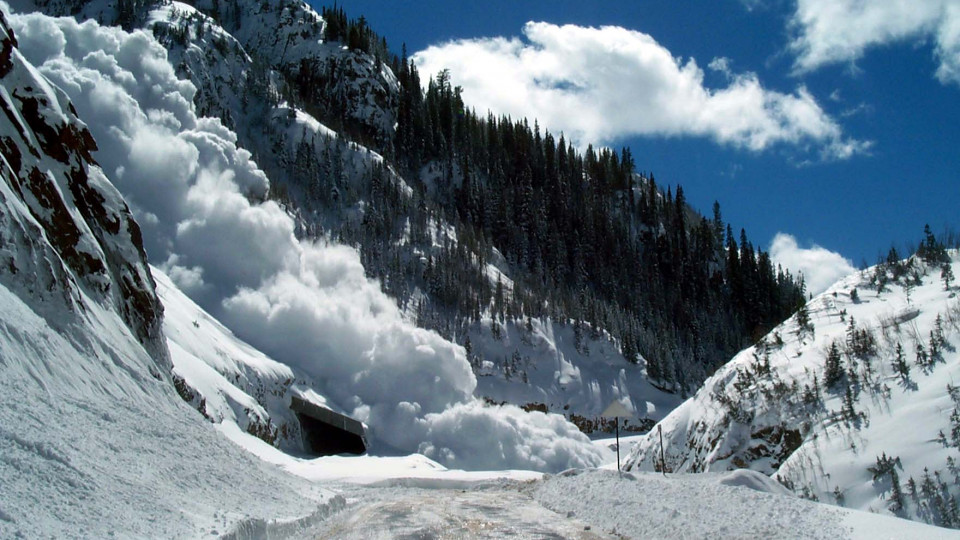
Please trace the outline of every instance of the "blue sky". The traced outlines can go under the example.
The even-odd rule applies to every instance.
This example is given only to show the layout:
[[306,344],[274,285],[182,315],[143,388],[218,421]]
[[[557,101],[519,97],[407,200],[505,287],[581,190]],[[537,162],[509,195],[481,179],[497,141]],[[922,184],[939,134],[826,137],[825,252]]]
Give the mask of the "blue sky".
[[[796,238],[782,258],[810,274],[843,266],[840,257],[824,259],[824,250],[808,250],[816,245],[838,253],[855,265],[874,262],[880,252],[918,239],[926,222],[936,230],[957,225],[960,203],[960,6],[956,0],[916,0],[904,8],[897,2],[862,3],[856,0],[758,0],[595,2],[412,2],[361,0],[342,3],[350,17],[364,16],[397,52],[403,42],[420,63],[426,75],[448,65],[455,84],[463,84],[468,105],[539,117],[542,126],[597,144],[631,147],[639,170],[653,172],[660,184],[683,184],[689,202],[708,215],[714,200],[719,200],[725,219],[746,229],[754,243],[767,250],[779,232]],[[650,53],[655,60],[634,62],[629,56]],[[529,20],[549,24],[524,26]]]

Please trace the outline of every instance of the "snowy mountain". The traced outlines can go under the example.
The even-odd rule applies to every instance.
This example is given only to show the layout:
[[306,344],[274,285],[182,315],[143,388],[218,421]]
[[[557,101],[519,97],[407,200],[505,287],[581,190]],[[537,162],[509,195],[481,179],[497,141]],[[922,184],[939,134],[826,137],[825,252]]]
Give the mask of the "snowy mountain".
[[4,81],[4,127],[3,148],[6,208],[2,230],[4,245],[2,272],[9,284],[40,301],[49,318],[62,318],[65,328],[72,318],[83,316],[82,294],[116,311],[123,319],[126,326],[156,358],[161,369],[166,362],[160,326],[162,308],[153,291],[154,284],[147,266],[139,227],[119,193],[113,188],[92,156],[97,149],[94,139],[63,92],[51,85],[19,56],[16,39],[4,20],[3,63],[0,74]]
[[844,279],[807,304],[806,308],[713,375],[695,395],[674,411],[635,446],[628,461],[627,470],[659,470],[662,464],[659,433],[662,429],[665,468],[672,472],[697,472],[749,468],[771,476],[806,497],[843,506],[908,517],[946,526],[959,527],[956,499],[960,486],[956,461],[958,457],[960,355],[955,347],[960,337],[960,303],[950,276],[960,269],[960,259],[955,251],[949,258],[929,233],[919,254],[901,262],[893,253],[887,262]]
[[0,255],[0,454],[0,537],[106,537],[110,535],[179,537],[238,526],[246,520],[310,516],[317,520],[332,510],[333,495],[279,473],[221,437],[176,395],[170,379],[171,359],[162,329],[163,311],[145,256],[139,229],[126,204],[93,158],[98,147],[68,98],[23,58],[5,17],[0,17],[0,95],[5,113],[0,120],[4,182],[0,182]]
[[[369,444],[378,452],[420,452],[449,465],[467,468],[524,468],[550,470],[599,464],[599,453],[575,427],[558,416],[524,412],[512,406],[488,406],[475,397],[476,379],[461,347],[406,321],[394,302],[366,277],[356,251],[348,247],[296,239],[294,219],[275,202],[262,200],[270,184],[249,153],[236,145],[237,136],[217,120],[197,116],[192,100],[194,85],[177,78],[162,46],[143,32],[128,33],[119,28],[31,14],[10,17],[23,47],[39,72],[65,90],[87,122],[98,146],[92,155],[127,200],[143,231],[144,245],[152,261],[171,278],[169,290],[180,288],[198,305],[180,310],[189,322],[174,320],[166,324],[178,339],[170,344],[178,392],[213,422],[236,422],[241,428],[287,450],[301,451],[303,443],[289,407],[294,397],[322,404],[367,423]],[[202,324],[213,319],[224,322],[233,333],[276,360],[241,345],[219,346],[215,343],[235,341],[217,324]],[[471,421],[485,437],[463,438],[458,432]]]
[[[532,472],[595,467],[614,455],[551,410],[594,414],[615,396],[647,417],[660,417],[676,404],[676,397],[653,386],[624,355],[622,342],[596,326],[485,312],[463,337],[464,346],[415,325],[416,309],[403,309],[367,276],[359,250],[303,233],[309,221],[271,198],[271,172],[243,142],[264,125],[289,137],[265,138],[281,149],[264,162],[275,168],[292,148],[337,148],[350,181],[373,169],[401,195],[415,192],[379,155],[342,137],[300,108],[275,102],[258,124],[229,125],[201,114],[204,92],[228,90],[222,83],[278,69],[210,61],[208,49],[245,58],[244,47],[258,46],[298,65],[338,57],[354,72],[376,67],[365,79],[390,94],[389,71],[352,52],[317,42],[314,24],[282,36],[256,31],[256,17],[227,23],[230,5],[220,19],[232,29],[228,34],[187,5],[64,1],[50,6],[129,26],[190,20],[188,43],[179,53],[150,34],[74,19],[12,13],[0,2],[0,156],[0,240],[0,537],[368,537],[371,517],[385,534],[440,535],[451,530],[495,537],[512,534],[598,537],[768,534],[792,523],[801,537],[872,536],[879,531],[917,539],[939,534],[927,527],[802,502],[756,472],[684,478],[574,471],[548,478]],[[870,317],[869,305],[891,307],[889,335],[913,337],[937,325],[931,306],[943,301],[940,336],[911,378],[860,362],[823,390],[819,415],[836,404],[840,382],[861,395],[823,427],[858,434],[857,449],[884,446],[891,459],[876,463],[880,484],[915,471],[921,458],[946,459],[955,446],[956,419],[935,423],[929,407],[951,405],[938,385],[950,378],[958,308],[929,271],[919,284],[911,275],[934,267],[892,265],[863,278],[889,290],[874,298],[864,288],[842,316]],[[303,426],[291,406],[297,399],[363,420],[374,453],[405,456],[303,459]],[[807,309],[815,328],[783,341],[798,352],[836,329],[833,312],[852,281]],[[390,128],[374,89],[351,94],[345,86],[336,92],[372,109],[357,108],[373,131]],[[483,276],[506,296],[515,291],[508,261],[495,257],[483,262]],[[915,440],[916,452],[881,426],[943,428],[940,441]],[[936,521],[950,515],[949,486],[939,488],[942,511],[921,482],[918,509]],[[266,3],[258,18],[297,22],[316,19],[310,10],[286,11]],[[792,453],[777,470],[796,486],[809,477]],[[423,229],[433,246],[457,236],[442,219]],[[876,404],[884,399],[907,411],[907,391],[927,409],[900,415]],[[222,82],[180,79],[171,59]],[[365,202],[358,196],[336,220],[362,218]],[[770,344],[770,365],[760,362],[766,377],[780,367]],[[856,506],[869,498],[855,487],[844,488]],[[851,352],[868,340],[862,332],[852,332]],[[694,517],[701,503],[711,508],[712,521]],[[222,94],[223,113],[244,108]],[[764,508],[763,514],[742,520],[744,507]],[[773,422],[780,410],[768,403],[769,412],[755,415]],[[167,35],[182,41],[180,26],[170,25]],[[896,380],[905,384],[895,390],[875,385]],[[256,103],[268,104],[272,81]],[[343,481],[377,485],[360,489]]]
[[[620,399],[637,414],[634,427],[647,426],[680,403],[680,397],[650,385],[643,365],[627,359],[621,341],[601,328],[574,328],[565,317],[495,317],[492,297],[476,323],[458,322],[462,315],[424,316],[421,307],[437,303],[430,284],[405,270],[384,274],[370,254],[399,250],[399,263],[423,272],[461,239],[459,230],[442,217],[422,225],[400,214],[390,219],[403,221],[387,247],[380,239],[355,236],[383,213],[375,200],[384,189],[406,208],[421,206],[416,186],[424,179],[405,179],[385,157],[354,140],[391,151],[399,98],[398,80],[389,66],[374,55],[322,40],[326,22],[302,2],[198,2],[192,5],[176,2],[131,3],[116,2],[16,1],[12,5],[25,10],[40,7],[51,13],[144,27],[162,44],[178,76],[192,81],[195,91],[179,92],[194,104],[197,116],[219,117],[223,126],[236,131],[227,144],[237,146],[238,179],[245,196],[253,199],[272,198],[295,215],[294,231],[299,238],[324,243],[338,239],[360,245],[364,272],[381,278],[381,287],[400,297],[401,316],[407,321],[443,332],[445,338],[471,347],[470,366],[478,383],[473,393],[489,402],[506,403],[564,414],[587,431],[601,427],[597,416],[611,400]],[[156,194],[130,182],[125,189],[123,176],[156,174],[112,157],[100,157],[106,170],[117,171],[116,180],[144,228],[150,258],[196,301],[254,345],[286,363],[310,362],[309,358],[289,362],[282,343],[269,343],[257,332],[238,329],[214,303],[225,291],[210,295],[211,286],[197,287],[196,273],[182,253],[172,254],[167,247],[177,230],[163,212],[146,211],[142,202]],[[471,269],[492,292],[500,279],[506,299],[519,298],[521,285],[509,276],[520,271],[513,264],[498,256]],[[173,113],[183,126],[198,122],[184,119],[183,111]],[[261,258],[278,258],[255,246]],[[348,413],[356,404],[339,404]],[[209,120],[198,118],[206,131]],[[104,130],[97,139],[112,137]]]

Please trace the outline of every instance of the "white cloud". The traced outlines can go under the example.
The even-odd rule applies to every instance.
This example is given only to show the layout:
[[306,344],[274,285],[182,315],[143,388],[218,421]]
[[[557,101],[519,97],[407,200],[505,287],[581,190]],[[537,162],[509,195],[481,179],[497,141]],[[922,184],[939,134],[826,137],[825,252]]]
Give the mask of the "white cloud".
[[798,0],[790,25],[794,36],[789,46],[797,56],[795,67],[799,72],[814,70],[824,65],[841,62],[852,62],[862,57],[867,49],[895,42],[919,42],[932,39],[939,64],[936,75],[941,82],[960,84],[960,4],[955,0],[892,0],[874,1],[852,0]]
[[[24,55],[67,92],[100,146],[95,158],[130,203],[142,228],[149,258],[164,269],[195,301],[227,324],[236,334],[276,358],[312,376],[332,402],[371,425],[373,443],[411,452],[418,450],[461,467],[536,468],[553,470],[599,465],[599,453],[582,434],[558,415],[526,414],[510,407],[484,407],[472,396],[477,384],[462,347],[404,321],[395,303],[382,293],[378,284],[367,279],[357,251],[349,247],[302,242],[294,236],[294,220],[275,203],[262,201],[270,183],[246,150],[236,147],[236,136],[217,120],[197,117],[192,102],[195,89],[189,82],[178,80],[162,46],[144,32],[128,34],[119,29],[34,14],[10,17]],[[458,425],[490,427],[490,432],[472,433],[458,430]],[[501,453],[485,452],[499,441]]]
[[732,61],[726,57],[715,57],[708,65],[709,69],[719,72],[729,77],[733,76],[731,65]]
[[764,88],[754,73],[733,73],[726,58],[713,59],[710,66],[728,76],[727,87],[710,89],[704,85],[704,72],[693,59],[682,61],[646,34],[618,27],[593,28],[530,22],[523,27],[524,39],[493,38],[456,41],[428,48],[412,56],[423,74],[434,74],[449,67],[453,84],[464,87],[464,99],[482,113],[489,109],[499,114],[535,118],[552,131],[560,131],[583,147],[588,143],[607,144],[627,135],[708,137],[720,143],[759,151],[781,144],[815,148],[825,159],[844,158],[867,150],[869,144],[844,137],[840,126],[826,113],[804,86],[789,95]]
[[809,248],[801,248],[795,237],[784,233],[778,233],[773,240],[769,250],[771,259],[775,265],[779,265],[795,274],[801,273],[804,277],[808,292],[815,295],[824,291],[840,279],[857,271],[850,261],[845,258],[840,254],[816,245]]

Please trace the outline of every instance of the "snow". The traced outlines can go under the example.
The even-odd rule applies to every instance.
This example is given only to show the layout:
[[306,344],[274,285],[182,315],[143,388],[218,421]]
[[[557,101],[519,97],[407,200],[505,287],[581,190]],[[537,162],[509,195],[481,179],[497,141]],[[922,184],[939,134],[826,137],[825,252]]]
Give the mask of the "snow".
[[648,380],[643,369],[626,361],[610,337],[603,334],[594,335],[585,325],[579,345],[573,325],[562,325],[548,318],[530,320],[529,325],[521,322],[502,325],[499,340],[493,335],[491,327],[495,322],[488,318],[471,328],[469,333],[473,354],[491,363],[474,370],[478,373],[477,393],[497,402],[544,405],[552,412],[573,413],[595,420],[612,400],[620,400],[633,414],[628,423],[637,427],[638,420],[648,418],[658,420],[681,403],[683,399],[654,387]]
[[608,538],[588,532],[589,526],[579,521],[565,518],[539,505],[530,497],[527,486],[520,484],[478,486],[456,490],[444,490],[409,488],[352,489],[347,491],[348,509],[322,524],[317,531],[318,536],[351,539],[439,538],[468,538],[487,539],[516,538],[520,540],[550,538]]
[[[908,539],[958,538],[956,532],[898,519],[814,503],[780,493],[771,485],[772,491],[755,488],[766,484],[763,475],[748,472],[662,476],[654,473],[624,474],[608,471],[568,471],[545,480],[535,491],[536,499],[550,509],[562,515],[572,516],[591,524],[596,529],[631,538],[844,538],[862,539],[893,538]],[[753,478],[746,483],[754,487],[743,487],[745,478]]]
[[[477,384],[459,346],[406,324],[394,304],[365,278],[354,249],[297,242],[290,233],[292,219],[270,203],[258,203],[269,183],[221,122],[198,117],[190,101],[194,86],[175,78],[163,51],[148,35],[32,15],[12,19],[41,66],[35,70],[14,54],[18,69],[4,79],[2,97],[13,112],[0,135],[16,138],[27,127],[8,90],[32,81],[53,109],[42,111],[44,122],[77,126],[63,93],[39,78],[42,72],[63,85],[97,134],[104,171],[90,164],[86,181],[118,224],[125,208],[111,181],[137,200],[135,211],[160,258],[140,292],[152,298],[154,282],[165,312],[162,329],[143,337],[126,315],[124,300],[103,294],[146,264],[126,233],[103,240],[75,207],[51,156],[36,156],[74,221],[80,252],[109,259],[112,271],[85,277],[65,263],[50,243],[58,232],[45,218],[53,211],[0,182],[4,263],[0,273],[0,537],[302,537],[383,538],[453,534],[484,538],[731,537],[880,538],[947,538],[954,532],[796,499],[767,476],[754,471],[665,477],[600,470],[572,470],[552,477],[518,467],[552,470],[613,462],[610,439],[589,441],[560,416],[485,405],[473,397]],[[522,386],[491,371],[483,392],[598,413],[614,397],[638,413],[659,414],[672,408],[671,399],[632,375],[609,336],[587,337],[578,345],[570,327],[534,320],[529,331],[509,323],[501,340],[488,339],[489,325],[476,329],[475,343],[495,358],[517,352],[535,384]],[[862,402],[872,420],[854,442],[870,451],[898,443],[907,462],[920,455],[940,457],[923,438],[900,442],[904,421],[926,433],[949,405],[939,387],[957,375],[953,350],[945,363],[917,377],[918,390],[901,389],[890,400],[898,414],[886,416]],[[288,406],[293,395],[362,417],[402,455],[307,458],[279,450],[295,448],[297,424]],[[938,309],[957,303],[928,281],[905,303],[900,293],[864,300],[877,318],[924,330]],[[278,271],[227,241],[244,235],[280,250]],[[822,430],[839,443],[820,459],[832,467],[846,459],[854,472],[873,457],[839,450],[850,433]],[[842,299],[813,305],[820,346]],[[798,377],[813,353],[774,361],[774,365]],[[184,380],[194,397],[184,402],[168,378]],[[230,303],[245,303],[247,324],[238,324]],[[573,363],[586,347],[593,362]],[[623,437],[621,444],[644,443],[647,437]],[[262,429],[275,430],[276,442],[268,443]],[[789,341],[788,350],[802,352],[805,344]],[[28,129],[22,144],[39,145]],[[850,488],[850,500],[861,501],[857,488]],[[267,351],[242,340],[249,336]]]
[[123,537],[199,537],[225,531],[246,519],[296,518],[310,515],[333,498],[334,494],[281,473],[223,438],[180,400],[168,383],[154,379],[149,373],[153,361],[116,315],[87,300],[84,304],[89,317],[65,336],[37,314],[32,306],[0,285],[0,482],[0,507],[5,517],[0,523],[0,537],[107,537],[115,533]]
[[[270,183],[248,152],[236,146],[237,136],[215,119],[199,118],[191,101],[197,88],[176,76],[164,48],[149,35],[66,18],[54,19],[37,13],[10,17],[28,57],[39,63],[39,71],[63,87],[90,126],[99,146],[95,157],[131,204],[142,227],[149,256],[202,308],[273,359],[290,367],[336,408],[368,424],[371,445],[378,451],[421,452],[456,468],[514,467],[553,470],[599,464],[599,455],[573,425],[556,416],[523,413],[515,407],[484,407],[473,395],[477,383],[461,347],[404,320],[394,301],[381,292],[379,284],[366,278],[357,250],[346,246],[297,240],[293,218],[274,202],[260,202]],[[221,376],[200,365],[220,366],[216,350],[196,351],[182,341],[171,348],[179,360],[176,374],[188,377],[213,398],[207,405],[217,408],[219,416],[263,420],[264,412],[240,393],[229,390]],[[463,425],[482,427],[481,436],[468,441],[456,435]]]
[[[890,480],[874,480],[869,469],[882,454],[901,460],[897,471],[903,490],[910,476],[920,483],[925,468],[942,471],[950,485],[947,458],[960,459],[957,449],[938,440],[941,429],[949,437],[954,406],[946,387],[960,381],[960,355],[956,348],[960,334],[955,322],[960,305],[955,290],[945,290],[939,267],[914,260],[922,274],[921,283],[906,289],[902,283],[891,283],[879,294],[868,279],[877,269],[869,269],[841,280],[806,305],[814,328],[813,335],[799,336],[795,317],[774,330],[765,342],[773,343],[777,334],[785,344],[768,348],[772,374],[739,389],[736,383],[763,354],[756,346],[742,352],[706,382],[699,392],[661,421],[667,465],[671,471],[719,471],[744,466],[777,477],[826,502],[837,502],[835,492],[841,493],[843,506],[889,514]],[[843,346],[852,318],[858,328],[868,330],[876,339],[878,354],[868,362],[873,373],[866,372],[867,361],[859,360],[857,368],[862,384],[853,408],[863,416],[853,422],[842,415],[845,382],[832,389],[824,388],[824,364],[828,346],[836,340]],[[778,380],[790,387],[795,380],[800,392],[817,376],[824,400],[822,407],[814,408],[796,404],[801,397],[790,391],[783,397],[763,394]],[[626,467],[651,471],[660,464],[659,443],[654,431],[636,444]],[[939,315],[947,341],[941,360],[924,369],[915,363],[917,343],[926,347]],[[906,382],[892,368],[897,343],[901,344],[911,371]],[[748,417],[737,420],[716,397],[725,394],[739,400]],[[906,514],[916,518],[921,511],[913,501],[907,501]],[[960,260],[955,252],[951,261],[955,274],[960,268]],[[793,446],[785,438],[791,431],[797,435]],[[857,300],[852,299],[851,290],[858,289]],[[841,363],[847,369],[847,355]]]

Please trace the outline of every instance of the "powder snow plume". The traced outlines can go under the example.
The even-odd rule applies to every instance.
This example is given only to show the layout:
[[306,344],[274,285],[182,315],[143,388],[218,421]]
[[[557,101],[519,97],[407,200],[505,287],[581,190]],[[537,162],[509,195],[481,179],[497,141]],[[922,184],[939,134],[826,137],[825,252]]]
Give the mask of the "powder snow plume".
[[556,416],[522,412],[514,407],[482,407],[472,395],[477,383],[461,347],[403,320],[395,303],[381,292],[378,284],[367,279],[357,251],[348,247],[300,241],[294,235],[294,220],[274,202],[265,201],[270,182],[246,150],[237,147],[235,134],[215,119],[198,117],[193,105],[194,85],[177,78],[164,49],[149,34],[33,14],[10,17],[26,57],[68,94],[100,145],[97,160],[128,201],[142,227],[147,255],[202,307],[219,318],[243,339],[322,382],[319,390],[344,410],[370,424],[374,447],[420,452],[459,468],[508,467],[553,470],[599,464],[599,454],[575,427]]

